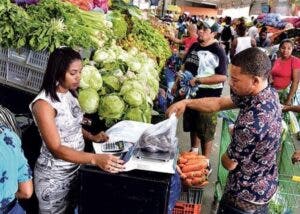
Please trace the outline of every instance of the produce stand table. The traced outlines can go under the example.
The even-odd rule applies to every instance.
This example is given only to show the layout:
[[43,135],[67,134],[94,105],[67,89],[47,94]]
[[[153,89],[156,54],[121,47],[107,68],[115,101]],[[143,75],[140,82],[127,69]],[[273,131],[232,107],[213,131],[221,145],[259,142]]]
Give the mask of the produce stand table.
[[169,196],[171,177],[173,175],[137,170],[115,174],[105,172],[95,167],[87,165],[83,165],[79,170],[81,183],[79,209],[79,213],[86,214],[96,213],[111,214],[133,214],[137,213],[150,214],[160,214],[167,213],[167,209]]

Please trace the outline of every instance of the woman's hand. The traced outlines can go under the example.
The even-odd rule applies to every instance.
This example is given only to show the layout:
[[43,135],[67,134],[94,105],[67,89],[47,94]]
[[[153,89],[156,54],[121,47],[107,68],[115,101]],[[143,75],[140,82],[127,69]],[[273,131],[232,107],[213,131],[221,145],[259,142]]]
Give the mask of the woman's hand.
[[124,171],[125,168],[123,164],[124,164],[124,161],[117,157],[111,154],[95,154],[95,155],[91,162],[92,162],[92,164],[97,166],[103,170],[112,173],[116,173]]
[[108,141],[109,137],[105,132],[102,131],[97,134],[93,136],[93,142],[104,142]]

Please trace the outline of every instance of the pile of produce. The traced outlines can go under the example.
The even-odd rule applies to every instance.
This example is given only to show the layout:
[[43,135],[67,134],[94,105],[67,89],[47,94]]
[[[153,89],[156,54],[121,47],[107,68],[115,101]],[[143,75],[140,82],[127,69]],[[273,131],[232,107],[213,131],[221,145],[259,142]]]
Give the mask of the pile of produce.
[[0,15],[5,18],[0,20],[0,29],[3,29],[0,36],[0,47],[9,48],[17,48],[25,47],[37,51],[53,51],[56,47],[67,46],[77,49],[94,50],[93,61],[85,61],[80,87],[79,100],[81,106],[85,113],[98,113],[100,118],[105,120],[107,126],[112,126],[115,122],[126,119],[150,123],[153,101],[157,95],[159,87],[159,74],[167,59],[171,54],[168,42],[160,32],[152,27],[149,21],[142,19],[141,12],[137,7],[128,5],[120,0],[113,0],[112,5],[113,10],[106,13],[82,10],[69,2],[58,0],[41,0],[36,4],[20,7],[7,0],[2,0],[0,4]]
[[59,0],[41,0],[37,5],[30,5],[25,8],[20,7],[10,2],[10,0],[5,0],[0,2],[0,11],[1,17],[5,17],[0,21],[0,29],[4,29],[3,30],[0,36],[0,46],[7,48],[15,48],[28,47],[33,50],[40,51],[52,51],[56,48],[62,46],[68,46],[74,48],[89,48],[100,47],[107,41],[111,34],[111,29],[107,25],[104,14],[95,12],[87,12],[80,9],[70,3]]
[[203,187],[207,185],[209,183],[207,179],[208,172],[209,172],[207,168],[209,160],[204,156],[198,154],[194,152],[184,152],[182,153],[181,153],[178,159],[178,165],[177,169],[183,181],[183,184],[190,187],[192,186],[195,187]]
[[[133,47],[137,48],[140,52],[146,52],[148,56],[152,58],[158,62],[159,68],[162,68],[164,65],[166,60],[171,56],[171,52],[168,41],[164,37],[159,31],[152,27],[149,21],[143,19],[139,10],[135,6],[131,6],[127,4],[120,0],[112,0],[112,9],[120,12],[123,16],[127,23],[127,31],[126,36],[122,39],[117,40],[117,43],[125,49],[127,50]],[[122,18],[114,21],[114,27],[121,28],[124,26],[124,22]]]
[[[152,59],[148,57],[146,53],[139,52],[136,48],[131,48],[128,52],[113,42],[111,44],[95,51],[93,59],[92,65],[86,65],[82,71],[82,76],[80,84],[81,89],[79,93],[79,102],[84,112],[89,113],[94,113],[98,112],[99,118],[105,120],[108,127],[116,122],[125,119],[150,123],[153,103],[159,88],[159,71],[157,68],[157,63]],[[98,100],[98,102],[93,101]]]

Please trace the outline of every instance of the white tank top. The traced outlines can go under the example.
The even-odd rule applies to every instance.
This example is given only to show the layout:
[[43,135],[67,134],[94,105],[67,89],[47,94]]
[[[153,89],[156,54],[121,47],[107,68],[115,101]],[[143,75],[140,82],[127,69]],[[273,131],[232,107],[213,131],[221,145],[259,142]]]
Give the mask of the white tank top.
[[[57,94],[61,102],[54,101],[48,96],[45,93],[45,91],[41,91],[37,96],[29,105],[30,110],[32,111],[32,105],[38,100],[44,100],[52,106],[56,111],[55,123],[60,137],[61,144],[68,147],[72,148],[78,151],[83,151],[84,147],[84,141],[82,131],[81,123],[83,118],[83,114],[79,105],[78,101],[69,91],[66,93],[57,93]],[[48,169],[57,170],[58,168],[62,169],[66,169],[77,168],[78,164],[71,163],[54,157],[50,152],[46,146],[44,140],[43,142],[40,155],[37,161],[37,164],[45,165]]]
[[247,37],[237,37],[237,45],[235,53],[235,55],[244,50],[248,48],[252,47],[251,44],[251,37],[249,36],[245,36]]

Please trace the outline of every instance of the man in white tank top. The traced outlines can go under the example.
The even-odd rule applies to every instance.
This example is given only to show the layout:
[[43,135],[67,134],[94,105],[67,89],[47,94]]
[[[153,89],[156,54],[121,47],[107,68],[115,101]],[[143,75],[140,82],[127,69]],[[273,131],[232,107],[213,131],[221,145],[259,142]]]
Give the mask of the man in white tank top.
[[237,35],[237,37],[233,40],[230,52],[230,56],[232,60],[233,56],[242,51],[248,48],[252,47],[256,47],[256,43],[255,39],[251,38],[250,36],[246,36],[246,26],[243,24],[239,24],[236,29]]

